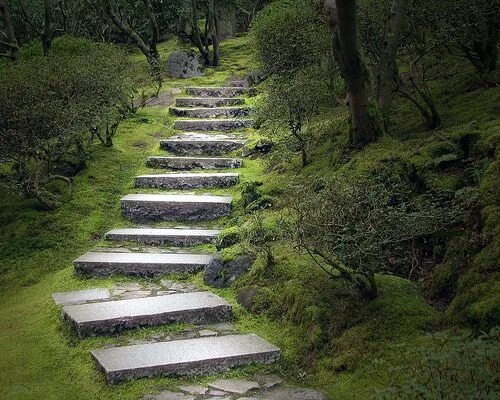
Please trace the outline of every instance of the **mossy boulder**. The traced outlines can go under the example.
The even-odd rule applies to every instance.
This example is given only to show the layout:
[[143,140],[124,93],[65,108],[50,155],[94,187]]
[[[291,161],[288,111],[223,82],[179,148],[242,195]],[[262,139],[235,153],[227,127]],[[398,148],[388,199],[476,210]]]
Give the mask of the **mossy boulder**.
[[250,269],[254,261],[254,256],[245,253],[237,255],[232,259],[229,260],[224,258],[219,252],[210,263],[205,270],[204,277],[204,283],[210,286],[221,288],[225,288],[230,286],[235,282],[237,278],[247,273]]

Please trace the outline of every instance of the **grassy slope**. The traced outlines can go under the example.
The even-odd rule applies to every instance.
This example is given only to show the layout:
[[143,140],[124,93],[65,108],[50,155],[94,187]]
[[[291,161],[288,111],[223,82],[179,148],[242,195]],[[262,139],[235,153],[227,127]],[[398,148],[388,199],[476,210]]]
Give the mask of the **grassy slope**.
[[[106,385],[88,354],[88,349],[134,337],[143,337],[153,330],[143,330],[123,335],[79,341],[64,327],[50,298],[51,292],[100,285],[111,285],[114,280],[80,280],[72,274],[71,260],[98,244],[102,244],[101,235],[108,229],[129,224],[119,214],[119,197],[132,191],[132,177],[144,169],[144,157],[158,152],[157,139],[171,135],[171,119],[162,106],[144,109],[121,125],[112,150],[96,145],[89,167],[76,178],[74,195],[59,209],[51,212],[36,211],[36,203],[0,195],[0,258],[2,262],[0,284],[0,385],[3,399],[61,398],[82,399],[135,399],[144,394],[177,383],[168,379],[152,379],[112,386]],[[286,246],[275,248],[276,265],[272,271],[254,271],[245,283],[258,283],[268,288],[275,301],[274,314],[255,316],[236,306],[234,291],[227,289],[218,292],[235,304],[239,330],[259,333],[284,349],[284,361],[270,370],[285,375],[290,381],[317,386],[337,399],[369,399],[373,391],[387,376],[374,375],[371,363],[376,358],[393,353],[393,345],[418,344],[425,339],[425,333],[436,331],[441,317],[424,299],[417,286],[403,279],[388,277],[379,277],[380,297],[372,303],[342,312],[336,302],[331,282],[306,259],[293,253]],[[498,132],[498,91],[462,93],[440,99],[446,125],[443,131],[418,133],[420,121],[403,105],[397,123],[408,136],[405,140],[387,137],[357,155],[342,149],[343,136],[338,136],[318,150],[312,165],[299,172],[303,179],[337,171],[355,173],[370,168],[382,159],[396,155],[425,163],[425,148],[441,141],[443,135],[453,137],[471,117],[479,121],[479,130]],[[232,74],[244,74],[254,66],[245,37],[224,42],[221,69],[208,71],[207,76],[189,80],[190,85],[208,85],[221,83]],[[264,176],[259,161],[249,160],[242,172],[244,181],[265,180],[265,191],[279,197],[284,183],[298,171],[293,164],[284,171]],[[323,315],[339,313],[340,322],[351,322],[344,331],[326,331],[320,327]],[[222,222],[238,226],[243,221],[241,206],[237,204],[235,215]],[[443,174],[435,176],[436,185],[454,185],[456,180],[452,173],[446,180]],[[166,81],[163,90],[184,86],[186,81]],[[161,49],[164,55],[176,48],[174,43],[164,43]],[[254,369],[246,368],[231,373],[238,375],[250,374]],[[139,64],[146,67],[141,55],[133,55]],[[319,349],[310,348],[319,341],[326,347]],[[191,278],[201,285],[201,276]],[[236,188],[232,193],[240,199]],[[161,330],[183,328],[176,326]],[[429,182],[434,178],[430,170]]]

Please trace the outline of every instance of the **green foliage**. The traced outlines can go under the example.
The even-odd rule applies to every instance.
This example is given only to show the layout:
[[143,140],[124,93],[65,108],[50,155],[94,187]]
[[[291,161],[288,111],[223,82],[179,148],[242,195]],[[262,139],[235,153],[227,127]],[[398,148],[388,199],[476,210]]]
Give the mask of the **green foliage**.
[[[413,399],[417,398],[450,400],[455,399],[470,399],[485,400],[498,398],[500,394],[498,378],[500,371],[498,362],[500,355],[500,330],[496,328],[487,333],[483,333],[477,339],[466,336],[435,335],[430,343],[419,348],[399,349],[404,352],[402,358],[408,361],[403,365],[388,367],[391,375],[391,385],[378,393],[377,398],[384,399]],[[386,362],[393,364],[394,360],[380,360],[373,366],[378,369],[384,369]]]
[[[57,179],[71,183],[62,165],[74,165],[77,171],[85,162],[88,144],[93,138],[89,133],[91,129],[98,133],[100,128],[115,124],[123,118],[131,101],[131,84],[128,78],[128,63],[123,52],[111,45],[93,43],[84,39],[63,37],[54,41],[52,53],[48,57],[36,56],[29,58],[24,57],[18,63],[6,66],[0,78],[0,113],[2,117],[0,124],[0,162],[9,172],[6,176],[9,187],[29,197],[34,197],[48,207],[57,206],[57,199],[46,187]],[[34,52],[28,52],[32,57]]]

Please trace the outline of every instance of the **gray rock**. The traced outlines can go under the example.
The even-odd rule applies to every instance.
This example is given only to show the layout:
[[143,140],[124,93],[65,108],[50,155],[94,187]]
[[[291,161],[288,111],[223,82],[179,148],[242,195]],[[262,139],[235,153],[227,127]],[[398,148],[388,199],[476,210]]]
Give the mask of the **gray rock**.
[[249,254],[244,254],[237,256],[234,260],[227,262],[222,261],[219,254],[217,254],[208,265],[205,270],[204,279],[205,284],[219,288],[223,288],[228,287],[235,281],[237,277],[241,276],[247,272],[251,267],[254,261],[254,260]]
[[261,293],[261,289],[258,287],[254,286],[250,286],[248,287],[244,287],[237,290],[236,298],[237,298],[238,303],[248,310],[250,310],[253,308],[254,302],[255,297],[260,293]]
[[211,220],[231,214],[231,209],[232,197],[226,196],[196,195],[154,194],[131,194],[121,198],[121,206],[123,215],[128,219],[139,222],[152,221],[204,221]]
[[167,61],[167,75],[174,78],[189,78],[197,76],[203,75],[203,65],[200,58],[198,54],[191,50],[183,49],[172,52]]
[[135,187],[140,188],[154,188],[167,189],[188,190],[202,188],[223,188],[233,186],[237,184],[239,179],[239,174],[235,173],[170,173],[164,174],[143,175],[135,177]]
[[174,392],[168,391],[162,391],[158,394],[154,395],[147,395],[143,397],[143,400],[195,400],[195,397],[191,395],[187,395],[183,393]]
[[204,337],[217,336],[218,334],[217,332],[209,330],[204,329],[199,331],[199,335],[200,337]]
[[178,155],[198,155],[202,154],[213,155],[222,155],[242,148],[247,141],[222,135],[211,135],[203,134],[189,133],[172,137],[168,139],[160,141],[160,147],[165,150],[169,151]]
[[175,170],[211,169],[216,169],[239,168],[242,166],[242,160],[237,158],[216,158],[194,157],[170,157],[152,156],[147,158],[147,166],[154,168],[161,168]]
[[266,393],[258,397],[259,399],[278,400],[328,400],[327,396],[315,390],[311,389],[298,388],[284,387],[278,387],[265,392]]
[[203,107],[208,108],[230,106],[237,106],[245,104],[245,100],[242,98],[229,97],[231,98],[217,97],[212,98],[206,97],[208,98],[176,98],[176,107]]
[[260,385],[256,382],[240,379],[220,379],[214,382],[209,383],[209,387],[231,393],[243,395],[251,391],[255,390],[260,389]]
[[179,88],[174,88],[171,90],[171,94],[173,95],[177,95],[182,93],[182,90]]
[[53,293],[52,296],[54,300],[57,305],[64,305],[78,303],[95,300],[100,300],[109,299],[111,296],[109,290],[105,288],[97,288],[93,289],[89,289],[73,291],[65,292]]
[[193,395],[204,395],[208,392],[208,388],[197,385],[187,385],[179,387],[179,388],[182,392]]
[[104,372],[109,383],[116,383],[129,379],[156,376],[174,376],[215,373],[234,367],[251,363],[268,364],[277,361],[280,355],[280,350],[252,333],[244,335],[232,335],[182,340],[95,350],[91,352],[100,367]]
[[223,299],[209,292],[194,292],[161,296],[112,301],[108,302],[83,304],[63,307],[62,311],[64,318],[72,324],[80,337],[90,336],[105,333],[111,333],[127,329],[145,326],[156,326],[168,323],[189,323],[200,324],[225,321],[231,318],[231,306]]
[[175,129],[187,131],[228,131],[249,128],[253,127],[254,120],[249,118],[244,119],[179,119],[175,121],[174,126]]
[[97,252],[89,252],[74,261],[75,271],[79,274],[86,276],[90,276],[105,277],[120,274],[135,276],[152,276],[177,272],[195,272],[205,267],[211,261],[212,256],[204,254],[180,253],[119,253]]
[[131,241],[156,245],[162,244],[174,246],[188,246],[201,244],[214,243],[220,231],[219,230],[199,229],[172,229],[150,228],[125,228],[123,229],[114,229],[104,234],[107,240],[120,241]]
[[215,107],[193,108],[185,108],[171,107],[169,110],[170,114],[178,117],[189,118],[218,118],[222,117],[229,118],[245,117],[251,114],[252,109],[248,107]]
[[240,87],[186,87],[186,94],[190,96],[205,97],[234,97],[239,95],[243,95],[248,93],[248,89]]
[[278,376],[274,375],[259,375],[254,377],[255,380],[261,384],[262,388],[266,389],[270,389],[275,387],[283,383],[283,379]]

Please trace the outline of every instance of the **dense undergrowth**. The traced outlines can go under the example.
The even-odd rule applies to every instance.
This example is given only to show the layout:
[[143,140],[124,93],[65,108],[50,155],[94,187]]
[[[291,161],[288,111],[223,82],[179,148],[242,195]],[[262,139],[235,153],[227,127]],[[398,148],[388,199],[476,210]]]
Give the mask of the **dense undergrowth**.
[[[453,83],[436,82],[433,92],[443,115],[443,127],[427,132],[409,104],[399,103],[392,117],[392,131],[359,152],[350,149],[346,141],[347,118],[343,106],[324,113],[320,119],[325,135],[320,145],[312,151],[310,163],[301,169],[299,155],[293,154],[287,160],[277,160],[272,153],[264,157],[249,156],[242,171],[243,184],[231,190],[236,199],[235,212],[220,223],[229,228],[223,256],[229,259],[243,251],[255,251],[258,256],[252,270],[231,288],[217,291],[234,305],[238,330],[256,332],[281,347],[284,353],[282,363],[268,368],[272,372],[282,374],[291,382],[314,386],[336,399],[368,399],[391,384],[393,366],[408,364],[407,349],[440,348],[429,335],[439,332],[464,334],[497,325],[500,319],[498,265],[500,240],[498,199],[499,173],[497,151],[500,134],[500,91],[496,88],[467,90],[472,74],[464,62],[463,73],[454,77]],[[145,337],[156,330],[148,329],[126,334],[123,338],[111,336],[80,341],[63,326],[50,297],[51,292],[111,284],[124,278],[94,281],[74,277],[71,261],[94,246],[103,244],[102,234],[110,228],[129,225],[120,215],[119,198],[132,190],[133,176],[145,170],[144,158],[158,151],[158,139],[172,135],[172,120],[165,107],[146,107],[122,123],[110,149],[96,144],[87,168],[76,176],[73,195],[63,197],[63,205],[58,210],[42,211],[36,203],[2,193],[0,197],[0,257],[2,261],[0,284],[0,386],[5,399],[58,398],[85,399],[135,399],[149,392],[180,383],[169,379],[154,379],[108,386],[87,353],[89,349],[127,339]],[[423,187],[455,192],[467,190],[474,193],[477,230],[435,242],[435,265],[413,280],[402,277],[377,275],[378,297],[371,301],[361,298],[352,285],[332,279],[294,246],[294,242],[287,234],[289,182],[308,182],[320,177],[342,175],[354,180],[368,172],[385,168],[401,175],[409,175]],[[254,59],[246,36],[222,43],[222,67],[208,70],[205,76],[189,80],[188,85],[220,85],[233,75],[242,76],[254,70]],[[258,293],[249,312],[236,303],[236,292],[248,286],[258,287]],[[185,81],[166,80],[162,91],[185,85]],[[160,47],[164,57],[177,46],[175,42],[167,42]],[[249,367],[229,373],[238,376],[250,375],[256,369]],[[146,71],[147,66],[142,56],[133,54],[132,59]],[[156,328],[164,330],[182,330],[182,326]],[[201,275],[192,279],[203,286]],[[242,226],[253,226],[246,232],[240,232]]]

